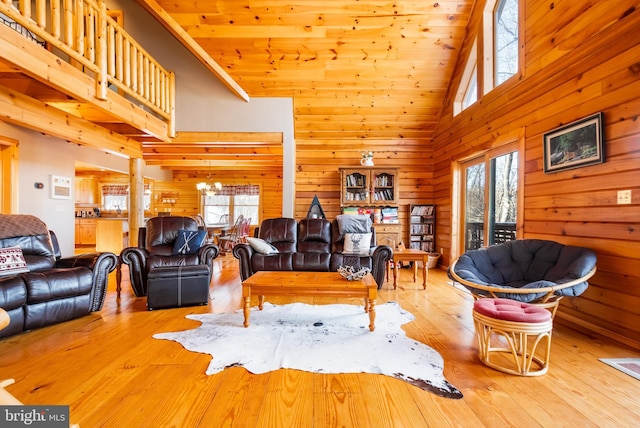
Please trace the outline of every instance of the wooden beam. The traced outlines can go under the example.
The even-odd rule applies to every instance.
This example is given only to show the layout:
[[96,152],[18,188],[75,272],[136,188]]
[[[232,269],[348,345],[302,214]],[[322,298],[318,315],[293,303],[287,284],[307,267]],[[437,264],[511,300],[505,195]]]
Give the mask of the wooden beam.
[[209,144],[219,142],[244,142],[254,144],[272,143],[283,144],[283,134],[279,132],[179,132],[173,140],[173,143],[187,143],[185,142],[195,143],[199,142]]
[[111,132],[92,123],[68,114],[47,105],[38,100],[31,98],[5,87],[0,86],[0,119],[12,123],[40,132],[102,151],[125,157],[142,157],[142,148],[140,143]]
[[207,52],[199,45],[195,41],[155,0],[136,0],[139,4],[153,16],[181,43],[210,71],[238,97],[248,102],[249,96]]
[[25,74],[78,100],[90,103],[107,114],[115,117],[164,141],[169,141],[169,128],[166,123],[111,90],[106,100],[100,100],[95,97],[95,80],[69,64],[61,60],[57,56],[43,48],[34,44],[15,31],[4,25],[0,25],[0,59],[9,64],[18,68]]

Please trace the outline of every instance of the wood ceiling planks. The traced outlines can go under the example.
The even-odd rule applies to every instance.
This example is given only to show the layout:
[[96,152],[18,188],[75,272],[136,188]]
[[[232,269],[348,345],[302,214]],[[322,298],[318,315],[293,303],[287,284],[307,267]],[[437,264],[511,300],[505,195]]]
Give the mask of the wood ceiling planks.
[[292,2],[283,0],[221,0],[214,2],[186,0],[157,0],[157,5],[174,20],[252,97],[293,97],[295,112],[295,138],[300,139],[376,139],[391,140],[408,138],[426,141],[432,138],[463,39],[474,0],[448,1],[355,1],[349,0]]

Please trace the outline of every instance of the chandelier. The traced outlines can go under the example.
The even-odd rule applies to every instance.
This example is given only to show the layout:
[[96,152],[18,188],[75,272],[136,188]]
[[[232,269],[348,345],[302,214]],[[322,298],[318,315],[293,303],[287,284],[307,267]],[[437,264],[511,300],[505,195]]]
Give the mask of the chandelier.
[[217,190],[221,190],[222,186],[220,182],[210,183],[210,177],[208,177],[206,181],[200,182],[196,184],[196,189],[201,192],[202,195],[209,196],[215,196]]

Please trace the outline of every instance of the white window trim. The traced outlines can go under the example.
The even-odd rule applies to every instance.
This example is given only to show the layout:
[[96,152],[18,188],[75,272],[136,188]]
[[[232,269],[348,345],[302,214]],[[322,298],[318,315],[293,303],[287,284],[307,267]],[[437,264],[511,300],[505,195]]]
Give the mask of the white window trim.
[[[453,106],[453,115],[455,116],[464,110],[464,100],[475,71],[476,77],[477,87],[479,86],[477,60],[477,39],[474,39],[472,47],[469,53],[461,79],[458,86],[458,89],[455,96]],[[479,92],[476,96],[476,103],[479,98]]]

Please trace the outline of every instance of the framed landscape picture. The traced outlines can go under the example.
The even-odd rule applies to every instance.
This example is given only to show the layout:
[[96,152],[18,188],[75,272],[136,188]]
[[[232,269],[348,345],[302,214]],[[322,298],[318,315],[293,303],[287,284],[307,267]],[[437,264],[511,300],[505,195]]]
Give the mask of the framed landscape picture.
[[604,148],[603,113],[600,112],[586,118],[571,123],[544,134],[544,172],[548,173],[600,163],[605,161]]

